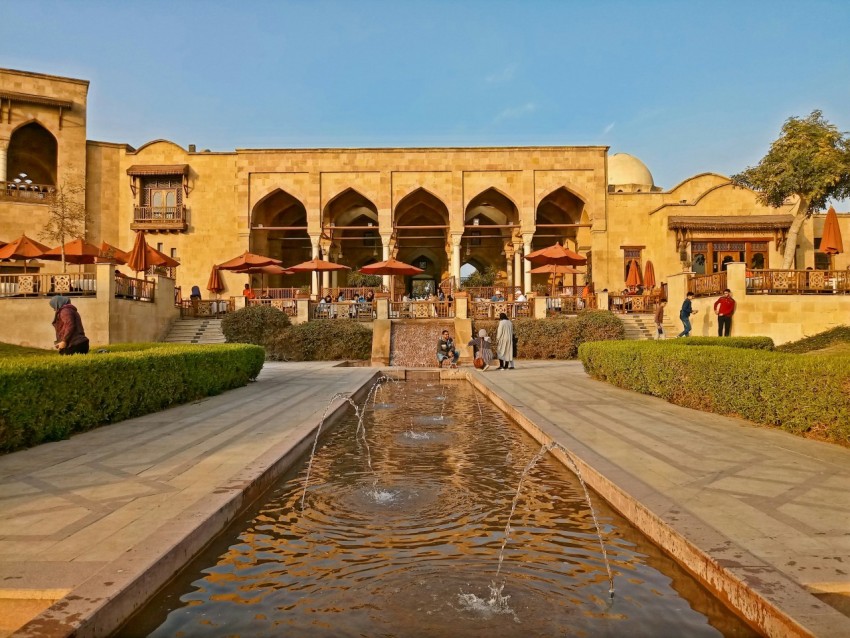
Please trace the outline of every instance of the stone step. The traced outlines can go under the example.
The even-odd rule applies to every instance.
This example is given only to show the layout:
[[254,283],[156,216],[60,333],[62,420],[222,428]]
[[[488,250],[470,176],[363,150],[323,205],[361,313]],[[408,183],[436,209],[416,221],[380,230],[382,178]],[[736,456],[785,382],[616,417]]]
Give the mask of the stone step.
[[175,321],[168,334],[162,342],[171,343],[209,344],[220,343],[225,343],[226,339],[221,331],[220,320],[216,319],[207,318],[205,319],[184,319]]

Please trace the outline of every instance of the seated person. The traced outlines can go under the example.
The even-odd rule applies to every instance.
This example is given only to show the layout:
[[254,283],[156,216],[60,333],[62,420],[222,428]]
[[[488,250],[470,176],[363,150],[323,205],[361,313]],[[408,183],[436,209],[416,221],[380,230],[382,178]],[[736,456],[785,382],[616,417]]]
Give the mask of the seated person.
[[516,302],[526,302],[527,298],[522,291],[523,290],[517,289],[515,299]]
[[264,289],[261,292],[261,299],[271,299],[271,295],[270,295],[268,290]]
[[505,301],[504,297],[502,295],[501,291],[497,290],[496,290],[491,298],[491,302],[501,302]]
[[365,297],[365,301],[371,303],[374,301],[375,295],[374,297],[374,292],[371,290],[369,290],[366,295]]
[[344,302],[346,301],[345,294],[343,291],[340,291],[337,300],[339,302]]
[[201,300],[201,294],[199,286],[195,285],[191,288],[190,300],[194,300],[193,301],[197,300]]
[[460,354],[455,346],[448,330],[443,330],[441,337],[438,341],[437,352],[438,367],[442,367],[442,361],[451,357],[450,368],[456,368]]

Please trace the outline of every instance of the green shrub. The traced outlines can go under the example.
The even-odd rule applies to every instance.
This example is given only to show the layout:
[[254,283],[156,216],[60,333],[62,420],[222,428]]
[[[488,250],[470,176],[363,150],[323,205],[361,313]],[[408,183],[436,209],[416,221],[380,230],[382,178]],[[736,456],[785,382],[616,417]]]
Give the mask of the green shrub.
[[[513,321],[514,333],[517,338],[517,357],[523,359],[575,359],[580,345],[585,342],[618,339],[624,339],[625,330],[622,321],[609,311],[581,311],[576,317],[562,317],[539,319],[521,318]],[[484,328],[495,344],[498,320],[473,320],[473,335],[477,335],[479,329]]]
[[363,360],[371,358],[372,338],[372,330],[360,323],[340,320],[338,321],[314,321],[293,325],[273,337],[266,345],[268,357],[273,360],[298,361]]
[[689,346],[717,346],[748,349],[774,350],[774,341],[769,337],[764,336],[744,337],[708,337],[693,336],[670,342],[676,345]]
[[678,405],[726,415],[741,417],[757,423],[776,426],[793,433],[813,432],[830,440],[846,442],[850,439],[850,355],[836,355],[813,358],[756,349],[730,348],[701,346],[681,347],[675,342],[628,342],[614,343],[588,343],[581,346],[579,354],[588,375],[623,388],[663,398]]
[[259,374],[264,360],[263,348],[247,345],[193,345],[162,344],[128,347],[125,343],[124,350],[78,356],[13,357],[0,361],[0,453],[59,439],[100,425],[146,414],[244,385]]
[[850,343],[850,326],[838,326],[829,330],[805,338],[795,342],[789,342],[777,347],[777,350],[792,353],[805,353],[823,349],[834,345]]
[[255,305],[246,307],[226,315],[221,321],[222,332],[228,342],[257,344],[263,346],[273,337],[291,325],[289,317],[279,310],[266,305]]
[[380,275],[370,275],[357,272],[348,273],[347,283],[347,287],[357,288],[364,287],[378,287],[382,286],[383,280]]

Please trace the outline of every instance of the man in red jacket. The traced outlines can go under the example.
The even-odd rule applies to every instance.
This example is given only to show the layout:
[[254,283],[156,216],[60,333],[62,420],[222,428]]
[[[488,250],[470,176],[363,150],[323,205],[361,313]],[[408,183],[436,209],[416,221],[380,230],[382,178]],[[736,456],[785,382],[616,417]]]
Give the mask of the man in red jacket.
[[736,306],[736,302],[731,296],[731,292],[728,288],[723,291],[723,295],[715,301],[713,308],[718,318],[718,336],[730,336],[732,319]]

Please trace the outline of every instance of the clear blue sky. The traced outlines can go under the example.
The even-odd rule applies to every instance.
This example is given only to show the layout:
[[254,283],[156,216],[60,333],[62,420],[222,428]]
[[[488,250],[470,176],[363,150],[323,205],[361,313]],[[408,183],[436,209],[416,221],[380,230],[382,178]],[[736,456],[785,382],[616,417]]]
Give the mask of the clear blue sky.
[[850,130],[850,2],[644,1],[353,0],[330,2],[116,1],[0,2],[4,18],[0,27],[0,66],[90,80],[88,138],[139,145],[158,137],[209,149],[363,146],[603,145],[638,156],[650,167],[657,184],[668,188],[696,173],[711,171],[729,175],[759,161],[789,116],[804,116],[817,107],[842,130]]

